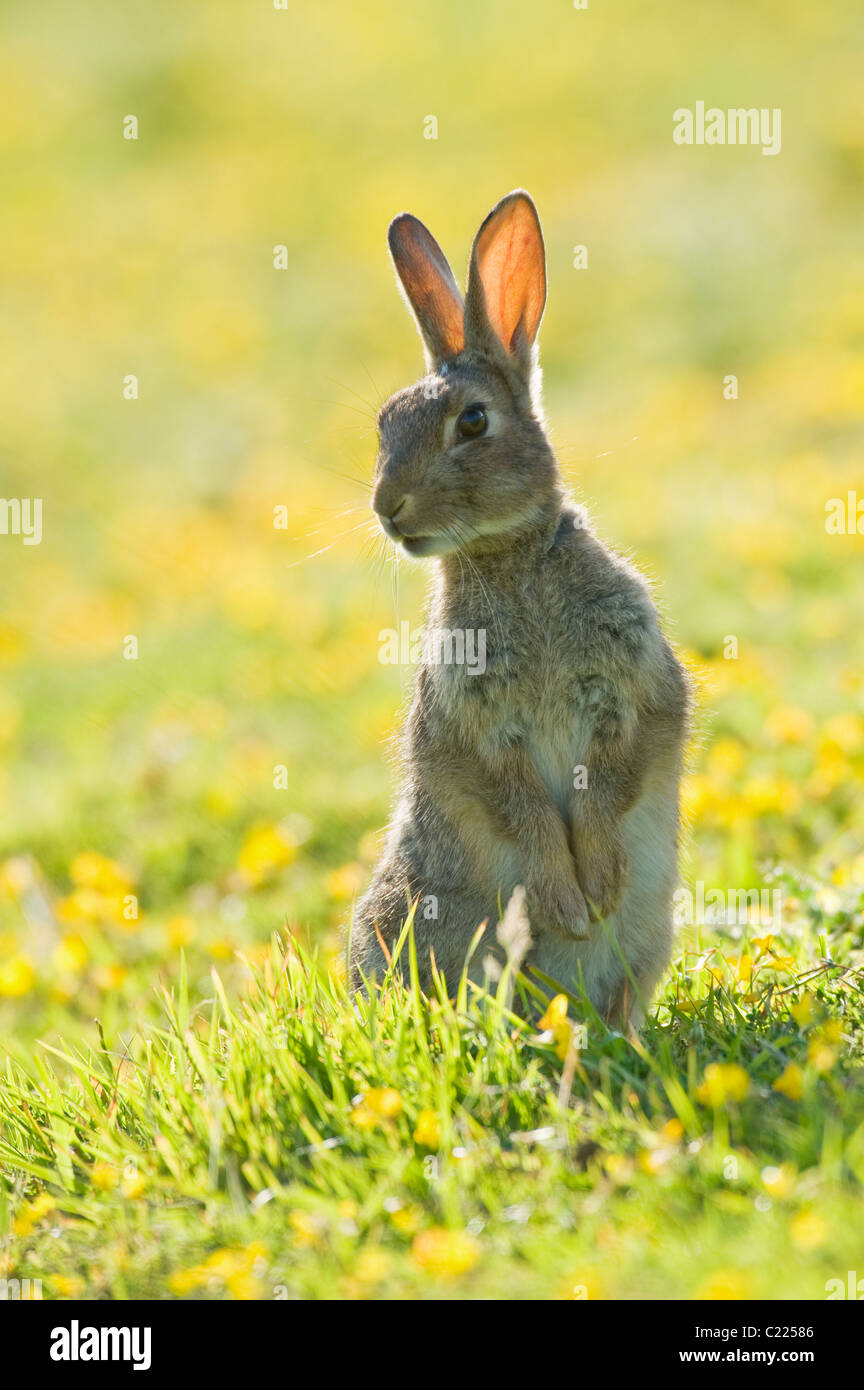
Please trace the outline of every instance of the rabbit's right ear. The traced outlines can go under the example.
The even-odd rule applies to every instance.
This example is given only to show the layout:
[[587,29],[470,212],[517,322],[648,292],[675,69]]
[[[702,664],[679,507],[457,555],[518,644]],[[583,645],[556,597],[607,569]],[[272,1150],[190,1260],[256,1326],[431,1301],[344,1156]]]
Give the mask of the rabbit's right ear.
[[448,262],[437,243],[425,226],[411,214],[401,213],[391,222],[388,232],[388,242],[393,261],[408,304],[415,318],[424,344],[427,366],[432,370],[464,349],[463,300]]
[[524,190],[518,189],[503,198],[486,217],[474,240],[469,266],[465,318],[468,343],[500,362],[507,372],[531,381],[536,359],[536,340],[546,301],[545,249],[538,214],[531,198]]

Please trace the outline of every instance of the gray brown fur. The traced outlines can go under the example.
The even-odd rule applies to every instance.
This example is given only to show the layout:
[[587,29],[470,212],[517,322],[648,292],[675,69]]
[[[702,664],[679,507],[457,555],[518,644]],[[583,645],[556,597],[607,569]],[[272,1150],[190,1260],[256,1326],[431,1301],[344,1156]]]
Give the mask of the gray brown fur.
[[[620,1025],[639,1017],[669,959],[672,938],[671,899],[677,879],[678,789],[690,701],[688,679],[662,633],[647,584],[636,568],[603,546],[566,492],[540,417],[535,342],[545,299],[545,264],[539,222],[529,196],[517,190],[494,208],[474,239],[465,306],[442,253],[422,224],[404,214],[391,225],[390,246],[402,285],[423,337],[429,375],[391,398],[381,410],[373,506],[408,554],[437,556],[426,629],[486,631],[486,671],[472,675],[465,666],[421,662],[401,746],[402,788],[381,862],[352,919],[350,973],[355,987],[387,966],[377,933],[391,951],[413,900],[437,899],[437,919],[415,913],[415,933],[422,984],[431,983],[430,956],[454,988],[478,924],[490,924],[470,972],[481,975],[483,955],[497,951],[494,928],[516,885],[525,885],[532,940],[528,961],[571,988],[581,981],[600,1014]],[[488,434],[465,442],[453,434],[459,414],[475,401],[487,408]],[[587,788],[574,789],[574,768],[587,768]],[[634,993],[614,941],[637,981]]]

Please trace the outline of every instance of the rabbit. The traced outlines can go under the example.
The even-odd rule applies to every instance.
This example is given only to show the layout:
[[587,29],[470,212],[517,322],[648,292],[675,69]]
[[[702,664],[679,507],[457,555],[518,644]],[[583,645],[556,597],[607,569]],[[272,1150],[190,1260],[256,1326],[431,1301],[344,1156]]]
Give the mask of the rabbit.
[[[397,276],[422,338],[428,375],[389,399],[379,411],[372,507],[386,535],[408,556],[435,560],[426,632],[485,635],[485,667],[422,654],[401,746],[403,783],[380,863],[349,927],[349,980],[356,991],[383,975],[412,903],[420,985],[429,990],[436,968],[455,989],[479,924],[496,924],[515,889],[523,888],[531,941],[525,962],[587,998],[610,1027],[637,1027],[670,955],[679,840],[679,784],[691,705],[690,680],[663,634],[645,578],[593,534],[584,510],[569,498],[543,425],[536,343],[546,299],[545,249],[538,214],[528,193],[515,189],[492,208],[473,240],[464,301],[442,250],[418,218],[403,212],[389,226],[388,241]],[[503,949],[488,929],[467,970],[477,980]]]

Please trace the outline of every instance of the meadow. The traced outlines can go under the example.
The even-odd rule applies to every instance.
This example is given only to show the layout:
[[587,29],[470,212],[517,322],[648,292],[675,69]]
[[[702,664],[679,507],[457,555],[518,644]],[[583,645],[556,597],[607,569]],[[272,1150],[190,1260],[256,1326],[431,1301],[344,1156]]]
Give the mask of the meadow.
[[[864,1269],[860,1216],[864,1178],[864,626],[864,530],[825,521],[864,494],[864,342],[862,20],[854,5],[732,1],[718,18],[675,0],[658,19],[633,0],[579,12],[561,0],[416,8],[156,2],[142,14],[95,0],[80,14],[50,0],[5,14],[0,66],[0,144],[5,174],[0,332],[0,498],[42,498],[42,542],[0,533],[0,1279],[41,1279],[44,1298],[825,1298],[827,1282]],[[385,227],[406,206],[428,223],[460,272],[484,212],[514,186],[530,189],[545,225],[550,295],[541,335],[547,418],[564,473],[601,534],[651,575],[669,633],[696,678],[700,702],[688,761],[683,881],[695,895],[782,891],[781,912],[682,924],[675,958],[639,1038],[612,1033],[553,981],[507,977],[484,992],[453,981],[430,1000],[392,980],[365,1006],[346,997],[343,928],[374,864],[394,787],[388,752],[413,671],[379,661],[381,630],[420,622],[427,571],[388,552],[367,511],[378,404],[421,372],[420,347],[386,259]],[[673,111],[700,101],[783,110],[782,148],[675,145]]]

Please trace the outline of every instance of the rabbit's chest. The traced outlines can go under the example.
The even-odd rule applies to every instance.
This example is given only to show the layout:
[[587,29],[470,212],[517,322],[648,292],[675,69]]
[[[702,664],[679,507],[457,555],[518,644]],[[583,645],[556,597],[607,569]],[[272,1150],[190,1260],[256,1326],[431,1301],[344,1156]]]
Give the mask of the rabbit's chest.
[[553,641],[517,644],[495,643],[489,633],[482,670],[465,664],[438,665],[434,675],[440,699],[463,731],[469,730],[479,749],[495,755],[518,742],[526,749],[535,770],[564,814],[590,739],[592,723],[587,701],[583,698],[580,682]]
[[539,679],[532,681],[532,696],[519,701],[518,717],[521,735],[535,770],[564,815],[567,811],[579,766],[583,761],[591,737],[592,721],[578,681],[574,681],[572,671],[565,675],[560,666],[546,665],[538,664]]

